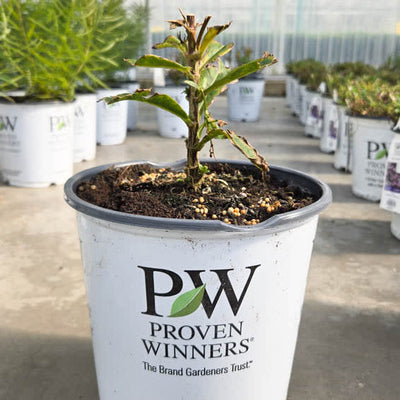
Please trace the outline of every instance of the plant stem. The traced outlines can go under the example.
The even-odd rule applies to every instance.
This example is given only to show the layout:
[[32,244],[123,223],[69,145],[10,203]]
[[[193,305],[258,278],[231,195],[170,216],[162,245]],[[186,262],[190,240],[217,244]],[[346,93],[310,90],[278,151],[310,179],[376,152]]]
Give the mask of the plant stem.
[[[202,176],[199,166],[200,166],[197,147],[199,142],[198,132],[200,127],[199,98],[196,88],[190,87],[188,88],[189,114],[189,118],[191,119],[192,123],[188,131],[188,139],[186,140],[187,154],[187,164],[186,168],[187,178],[194,188],[198,186]],[[194,15],[187,15],[187,25],[186,29],[188,37],[188,64],[191,68],[191,72],[193,76],[193,80],[198,84],[200,80],[199,62],[193,56],[197,49],[196,40],[196,24]]]

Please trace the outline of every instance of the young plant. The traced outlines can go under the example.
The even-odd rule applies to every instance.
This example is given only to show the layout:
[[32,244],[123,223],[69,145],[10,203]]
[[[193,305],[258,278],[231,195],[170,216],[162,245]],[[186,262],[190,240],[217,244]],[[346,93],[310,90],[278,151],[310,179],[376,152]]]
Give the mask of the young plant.
[[378,118],[387,118],[396,123],[399,117],[400,107],[399,108],[400,96],[399,86],[394,87],[379,79],[380,78],[370,77],[365,77],[357,79],[358,80],[349,81],[346,93],[346,105],[351,115]]
[[110,56],[110,51],[123,37],[115,33],[121,22],[121,12],[112,12],[122,0],[23,0],[0,0],[0,92],[21,88],[26,91],[26,100],[34,101],[53,100],[72,101],[75,96],[75,89],[78,82],[88,85],[88,81],[99,81],[94,72],[116,62]]
[[212,118],[209,108],[216,96],[226,89],[228,84],[277,62],[274,56],[266,52],[262,57],[232,69],[226,68],[220,58],[231,51],[234,43],[224,45],[215,40],[217,35],[229,28],[230,24],[207,27],[212,16],[207,16],[202,23],[198,23],[194,15],[190,14],[186,15],[180,10],[183,19],[168,21],[171,29],[183,28],[183,35],[181,31],[177,36],[170,35],[161,43],[154,45],[153,49],[172,48],[177,49],[181,54],[184,62],[180,63],[169,59],[150,54],[142,56],[136,61],[130,60],[131,65],[143,67],[171,69],[181,72],[185,75],[187,87],[186,92],[189,103],[189,113],[187,114],[175,100],[164,94],[152,93],[150,89],[140,89],[133,93],[126,93],[104,99],[109,104],[124,100],[134,100],[151,104],[168,111],[182,119],[188,128],[188,136],[186,140],[187,156],[186,173],[188,181],[195,188],[200,185],[204,171],[199,162],[199,153],[204,146],[211,143],[215,139],[227,139],[239,150],[257,167],[265,174],[269,169],[267,162],[245,138],[237,135],[225,127],[226,122]]

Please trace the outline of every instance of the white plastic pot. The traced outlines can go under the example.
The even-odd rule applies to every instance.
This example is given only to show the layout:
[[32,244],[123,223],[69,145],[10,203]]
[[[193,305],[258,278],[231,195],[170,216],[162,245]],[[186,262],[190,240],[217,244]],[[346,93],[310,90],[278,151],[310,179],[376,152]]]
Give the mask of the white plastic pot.
[[392,219],[390,228],[393,235],[395,237],[400,240],[400,214],[398,213],[392,213]]
[[236,83],[228,85],[228,117],[231,121],[254,122],[259,120],[261,103],[265,84],[264,79],[241,79]]
[[353,156],[352,185],[352,191],[356,196],[373,201],[380,201],[384,181],[385,165],[390,144],[393,137],[394,133],[391,129],[390,122],[386,120],[367,118],[350,117],[353,131],[353,145],[352,152]]
[[307,114],[305,129],[305,135],[311,137],[320,138],[322,130],[323,124],[323,103],[322,96],[315,92],[313,92],[309,95],[311,96]]
[[[172,114],[167,111],[157,108],[157,112],[158,130],[161,136],[168,138],[184,138],[188,136],[188,129],[185,123],[178,117]],[[186,95],[184,86],[166,86],[164,87],[159,87],[155,88],[155,92],[166,94],[173,98],[188,114],[189,110],[189,104]]]
[[291,75],[287,75],[285,81],[285,98],[287,106],[289,106],[290,108],[292,101],[292,82],[293,78]]
[[301,85],[300,87],[301,97],[301,103],[300,122],[304,125],[305,125],[307,120],[307,114],[310,104],[312,97],[312,92],[308,91],[305,85]]
[[[287,182],[302,185],[321,198],[308,207],[278,216],[252,227],[243,227],[225,224],[220,221],[201,221],[135,216],[96,207],[79,199],[75,194],[80,182],[108,167],[102,166],[79,174],[69,180],[65,187],[66,200],[78,213],[78,224],[92,329],[96,369],[101,400],[175,400],[180,399],[201,400],[286,399],[306,283],[308,269],[319,213],[330,203],[331,193],[326,185],[304,174],[284,168],[272,168],[272,173]],[[192,291],[204,284],[206,293],[203,297]],[[196,297],[202,301],[198,309],[195,303]],[[183,162],[172,167],[183,168]],[[179,307],[175,302],[178,298],[182,301]],[[187,299],[179,298],[186,292]],[[250,164],[236,163],[238,167]]]
[[350,171],[352,170],[352,151],[351,149],[352,145],[351,134],[350,136],[351,127],[349,123],[349,117],[346,113],[346,108],[342,106],[338,106],[337,110],[338,112],[338,132],[334,157],[334,167],[339,170]]
[[293,79],[292,86],[293,90],[292,91],[293,100],[292,105],[292,111],[295,115],[299,116],[301,111],[300,100],[300,95],[301,97],[300,90],[300,85],[298,80],[297,79]]
[[[97,143],[101,145],[114,145],[123,143],[125,141],[127,132],[127,121],[128,103],[127,101],[123,101],[108,105],[103,101],[99,101],[97,104]],[[99,100],[105,97],[113,96],[122,93],[126,93],[126,88],[120,87],[121,88],[105,89],[101,89],[97,91],[97,99]]]
[[[138,120],[138,102],[136,101],[128,101],[127,123],[127,129],[129,130],[133,130],[136,128]],[[126,88],[127,88],[129,93],[133,93],[134,92],[138,89],[140,88],[140,84],[137,82],[132,82],[127,84]]]
[[95,158],[96,152],[96,94],[89,93],[91,94],[77,94],[75,103],[74,104],[75,108],[74,113],[75,113],[74,124],[74,148],[73,152],[74,156],[74,162],[79,162],[85,160],[91,160]]
[[0,167],[3,177],[10,185],[26,187],[45,187],[51,184],[62,184],[73,174],[73,134],[74,104],[57,102],[19,103],[21,104],[0,102]]
[[324,102],[323,108],[324,112],[323,123],[323,127],[321,136],[320,141],[320,151],[327,153],[334,153],[336,149],[338,129],[339,127],[339,121],[337,105],[332,100],[328,98],[324,98],[323,102]]

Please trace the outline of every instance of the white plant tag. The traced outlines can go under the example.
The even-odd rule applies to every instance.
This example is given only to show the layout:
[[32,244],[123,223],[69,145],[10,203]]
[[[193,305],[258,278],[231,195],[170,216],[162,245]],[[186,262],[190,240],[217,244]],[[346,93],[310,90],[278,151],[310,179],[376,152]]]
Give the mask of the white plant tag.
[[[380,207],[389,211],[400,213],[400,134],[395,134],[390,146],[387,160],[386,167],[383,190],[381,199],[380,203]],[[398,126],[399,122],[395,125]]]

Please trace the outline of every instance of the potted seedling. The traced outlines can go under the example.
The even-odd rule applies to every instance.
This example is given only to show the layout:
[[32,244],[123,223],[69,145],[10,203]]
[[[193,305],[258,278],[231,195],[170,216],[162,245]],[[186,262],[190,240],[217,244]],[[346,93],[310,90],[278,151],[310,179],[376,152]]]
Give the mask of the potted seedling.
[[[127,8],[123,0],[115,0],[110,3],[108,13],[109,17],[119,20],[118,26],[108,35],[104,35],[100,28],[98,38],[103,44],[118,38],[114,46],[110,48],[106,47],[107,53],[102,56],[112,62],[107,63],[103,62],[97,64],[97,71],[89,78],[99,78],[100,82],[93,80],[92,84],[96,89],[97,99],[117,94],[127,90],[136,90],[140,85],[135,79],[135,70],[123,59],[136,57],[145,42],[145,29],[148,16],[148,9],[144,6],[135,4]],[[103,102],[97,102],[97,142],[101,145],[114,145],[123,143],[126,139],[127,129],[133,130],[137,123],[137,104],[133,102],[127,102],[109,105]]]
[[331,149],[335,140],[332,133],[336,132],[336,145],[334,159],[334,167],[347,172],[351,172],[352,163],[351,138],[349,134],[350,126],[346,108],[346,95],[348,88],[347,82],[363,76],[369,76],[377,72],[373,66],[359,62],[346,62],[336,64],[331,67],[327,76],[327,90],[333,101],[331,105],[330,111],[327,117],[327,123],[325,127],[324,135],[325,147]]
[[305,135],[316,138],[321,138],[323,129],[326,101],[324,97],[325,92],[326,66],[321,62],[312,60],[307,64],[308,76],[306,84],[307,89],[310,93],[305,124]]
[[[189,103],[187,99],[186,86],[185,82],[186,78],[185,74],[180,71],[172,69],[168,69],[165,75],[165,86],[161,87],[156,87],[155,89],[158,93],[162,93],[167,95],[174,99],[182,108],[187,114],[189,111]],[[166,110],[157,107],[157,116],[158,130],[161,136],[168,138],[186,138],[188,135],[187,126],[183,120],[175,115]],[[180,63],[184,62],[183,56],[179,53],[175,58],[176,62]],[[156,44],[155,49],[159,48]]]
[[[178,36],[170,35],[155,48],[176,48],[183,56],[183,63],[153,55],[146,55],[131,63],[135,66],[172,69],[185,73],[189,106],[188,114],[172,97],[145,89],[106,98],[108,104],[129,100],[141,101],[167,110],[183,120],[188,130],[186,160],[170,164],[136,162],[97,167],[75,175],[66,183],[65,192],[67,202],[76,209],[91,319],[96,367],[101,400],[128,398],[212,400],[267,399],[282,400],[286,397],[301,311],[308,267],[319,212],[330,202],[330,191],[326,185],[299,172],[269,165],[249,142],[226,127],[225,122],[212,116],[209,108],[215,97],[230,83],[276,62],[273,55],[266,53],[260,58],[233,69],[226,68],[220,58],[232,49],[233,44],[223,45],[216,40],[217,35],[227,29],[230,24],[209,27],[210,15],[199,23],[193,15],[181,12],[182,19],[170,21],[170,26],[181,30]],[[199,151],[218,139],[225,139],[243,153],[250,162],[199,162]]]
[[[121,41],[126,38],[121,31],[121,27],[126,25],[128,18],[121,2],[110,0],[103,1],[93,0],[86,3],[88,8],[88,17],[85,25],[81,24],[76,24],[77,29],[76,33],[80,40],[80,45],[90,50],[86,62],[86,68],[82,70],[77,84],[76,91],[74,128],[74,162],[95,159],[97,136],[96,138],[97,102],[96,88],[106,88],[105,80],[111,74],[105,74],[104,71],[115,70],[119,64]],[[86,30],[89,34],[82,36],[82,31]]]
[[[236,83],[229,84],[227,93],[228,99],[228,116],[229,120],[234,121],[253,122],[259,120],[262,97],[263,97],[265,83],[263,75],[260,70],[239,79]],[[241,66],[251,61],[252,48],[244,47],[243,49],[237,50],[235,55],[236,65]]]
[[373,201],[378,201],[381,196],[388,148],[394,134],[391,128],[395,122],[396,115],[391,112],[392,106],[397,101],[389,84],[373,76],[358,79],[348,83],[348,89],[346,95],[346,104],[350,118],[350,134],[352,138],[352,148],[353,164],[352,168],[353,182],[352,188],[355,195]]
[[[72,103],[75,97],[75,86],[80,73],[86,69],[86,52],[90,50],[87,44],[86,37],[92,33],[86,30],[77,35],[74,27],[88,23],[88,4],[56,1],[52,2],[27,0],[23,2],[16,0],[1,0],[0,5],[0,53],[7,62],[0,65],[0,90],[3,94],[18,87],[24,87],[24,96],[4,96],[0,103],[0,161],[3,178],[12,185],[34,187],[47,186],[53,183],[63,183],[72,174],[73,119],[74,107]],[[6,78],[11,74],[12,79]]]

